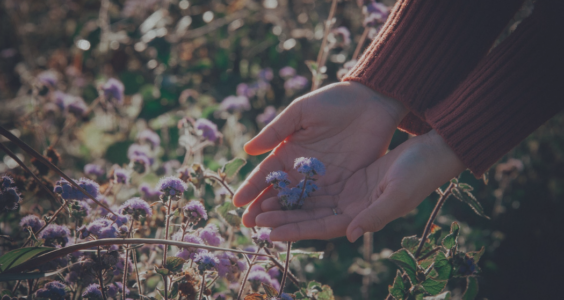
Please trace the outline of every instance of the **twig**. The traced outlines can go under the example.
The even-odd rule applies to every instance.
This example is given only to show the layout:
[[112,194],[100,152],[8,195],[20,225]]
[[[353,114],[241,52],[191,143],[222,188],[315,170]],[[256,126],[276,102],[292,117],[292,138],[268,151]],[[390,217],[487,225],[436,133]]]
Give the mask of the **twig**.
[[[287,254],[285,263],[283,276],[281,281],[280,288],[279,292],[278,297],[281,297],[283,292],[286,279],[288,271],[289,271],[289,262],[291,247],[292,243],[293,242],[289,241],[287,243]],[[305,183],[304,181],[304,185],[305,187]]]
[[137,252],[135,249],[132,253],[133,261],[136,274],[136,279],[138,287],[138,291],[141,297],[143,294],[143,293],[140,281],[139,270],[138,272]]
[[102,271],[102,262],[101,264],[102,259],[100,253],[100,246],[97,247],[97,251],[99,266],[99,272],[98,277],[99,275],[99,281],[102,295],[104,300],[108,300],[106,298],[104,284],[103,276]]
[[365,27],[363,32],[359,41],[352,57],[352,60],[356,60],[360,54],[361,51],[369,32],[369,27]]
[[429,234],[434,221],[447,198],[449,197],[452,190],[455,184],[451,182],[445,191],[441,195],[427,223],[422,236],[421,240],[417,249],[414,255],[417,258],[420,254],[422,249]]
[[217,181],[221,184],[222,184],[225,189],[230,193],[231,197],[235,196],[234,195],[234,193],[231,189],[224,181],[224,180],[212,174],[208,174],[203,177],[208,178],[209,178],[213,179]]
[[[327,39],[331,28],[333,24],[333,20],[336,9],[337,4],[337,0],[332,0],[332,3],[328,18],[325,24],[325,31],[320,50],[319,50],[316,62],[317,62],[317,70],[320,72],[324,64],[324,60],[325,54],[328,50],[326,49]],[[312,91],[318,89],[318,83],[316,79],[312,80]]]
[[[252,262],[248,259],[249,258],[245,256],[243,257],[247,260],[248,266],[248,268],[245,274],[239,291],[236,299],[239,300],[241,297],[245,287],[249,274],[254,263],[255,263],[258,256],[254,256]],[[263,247],[259,247],[256,252],[258,254],[262,248]]]
[[199,295],[198,300],[201,300],[205,290],[205,271],[203,271],[201,277],[202,275],[202,283],[200,288],[200,292]]
[[[123,289],[122,294],[122,300],[126,300],[126,291],[127,281],[128,265],[129,247],[125,247],[124,266],[124,271],[122,282]],[[133,219],[132,219],[130,224],[128,233],[127,237],[130,237],[135,220]]]
[[440,247],[437,247],[435,248],[429,252],[427,253],[423,256],[419,258],[418,257],[418,261],[424,260],[425,259],[429,257],[435,253],[439,250],[440,250]]

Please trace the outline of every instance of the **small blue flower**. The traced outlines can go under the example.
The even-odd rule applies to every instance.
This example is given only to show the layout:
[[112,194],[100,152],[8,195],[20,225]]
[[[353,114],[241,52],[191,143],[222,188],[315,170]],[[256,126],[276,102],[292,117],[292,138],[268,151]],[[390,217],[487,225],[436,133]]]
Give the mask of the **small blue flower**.
[[188,222],[196,224],[197,223],[202,219],[207,220],[208,216],[204,206],[200,201],[194,200],[192,200],[182,208],[183,212],[184,212],[184,216],[188,218]]
[[90,300],[99,300],[103,299],[102,292],[101,292],[99,284],[97,284],[93,283],[86,287],[82,295],[83,298],[87,298]]
[[144,200],[138,197],[135,197],[128,200],[123,204],[120,207],[118,211],[121,214],[132,215],[134,219],[139,220],[140,217],[149,217],[152,215],[152,211],[150,205]]
[[178,178],[171,176],[161,178],[157,186],[160,191],[164,194],[164,200],[166,201],[168,197],[181,197],[182,195],[188,188],[187,184]]
[[298,172],[310,177],[316,175],[321,175],[321,176],[325,175],[325,166],[319,160],[315,158],[310,158],[303,157],[295,159],[294,167]]
[[198,271],[199,269],[201,273],[207,270],[215,270],[219,264],[220,263],[218,258],[213,254],[208,252],[204,252],[200,253],[197,253],[195,257],[194,262],[198,264]]
[[48,298],[54,300],[64,299],[66,292],[67,286],[61,282],[59,281],[51,281],[46,284],[43,288],[37,290],[35,295],[39,298]]
[[119,104],[123,103],[124,95],[124,87],[123,83],[118,80],[114,78],[110,78],[103,86],[102,89],[106,98],[107,101],[114,101]]
[[278,193],[278,197],[282,206],[283,209],[290,210],[294,209],[299,207],[300,202],[300,197],[302,193],[302,190],[298,188],[294,187],[295,188],[287,188],[283,189]]
[[69,243],[69,238],[71,235],[70,231],[65,225],[49,224],[44,230],[39,233],[39,238],[45,239],[45,246],[53,246],[60,245],[64,247]]
[[266,178],[266,182],[273,185],[274,188],[278,190],[285,188],[290,184],[287,173],[286,173],[282,171],[276,171],[269,173]]
[[29,228],[34,232],[36,232],[45,225],[45,222],[36,215],[31,214],[26,216],[22,218],[19,224],[22,228],[30,227]]

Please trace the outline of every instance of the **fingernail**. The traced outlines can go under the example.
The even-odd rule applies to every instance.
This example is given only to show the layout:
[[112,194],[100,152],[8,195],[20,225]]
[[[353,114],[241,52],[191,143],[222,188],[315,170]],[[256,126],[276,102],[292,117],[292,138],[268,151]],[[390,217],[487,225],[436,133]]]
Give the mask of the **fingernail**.
[[353,242],[357,240],[363,233],[363,230],[361,228],[357,228],[353,230],[351,234],[351,242]]

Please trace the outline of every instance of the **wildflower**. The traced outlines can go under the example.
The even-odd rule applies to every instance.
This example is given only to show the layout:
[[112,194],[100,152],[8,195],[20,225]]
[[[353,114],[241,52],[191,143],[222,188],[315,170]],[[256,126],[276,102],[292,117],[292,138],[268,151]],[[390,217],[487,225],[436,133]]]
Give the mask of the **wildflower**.
[[123,83],[118,80],[114,78],[111,78],[103,85],[102,89],[106,98],[107,101],[112,101],[113,99],[116,103],[120,104],[123,102],[124,96],[124,87]]
[[6,176],[2,176],[0,184],[1,184],[0,188],[3,190],[11,187],[15,184],[14,180],[12,177],[8,176],[4,175]]
[[269,173],[266,178],[266,182],[272,184],[274,188],[278,190],[286,188],[290,183],[288,179],[288,174],[282,171],[275,171],[270,173]]
[[272,285],[272,281],[270,277],[266,272],[262,271],[251,271],[248,276],[248,280],[251,284],[252,290],[257,291],[260,287],[262,282],[263,283],[268,285]]
[[151,161],[150,161],[149,157],[148,157],[144,155],[134,155],[130,158],[130,162],[132,166],[132,167],[137,173],[142,174],[146,173],[151,165]]
[[129,215],[115,214],[109,214],[108,213],[107,218],[111,220],[119,227],[128,223],[130,218]]
[[198,119],[195,123],[195,127],[196,129],[201,131],[202,132],[201,136],[210,141],[215,142],[219,136],[219,131],[218,133],[217,125],[210,121],[206,119]]
[[218,246],[223,242],[223,238],[222,238],[216,225],[214,224],[208,224],[204,229],[200,231],[199,236],[207,244],[211,246]]
[[102,300],[103,298],[102,293],[100,289],[100,285],[95,283],[94,283],[87,286],[82,294],[83,299],[84,298],[88,298],[90,300]]
[[295,91],[304,89],[308,84],[309,82],[307,78],[298,75],[288,79],[285,81],[284,86],[285,89],[291,91]]
[[[85,200],[89,198],[75,187],[70,185],[70,183],[64,179],[61,178],[56,184],[53,192],[59,193],[63,199],[68,200]],[[95,182],[86,178],[82,178],[76,183],[95,199],[99,192],[99,185]]]
[[298,188],[285,188],[287,189],[282,189],[277,195],[281,204],[283,209],[290,210],[297,208],[298,208],[302,192],[303,191]]
[[331,31],[336,40],[336,45],[342,46],[346,46],[350,44],[351,42],[350,35],[350,31],[345,27],[340,27],[336,28]]
[[184,213],[184,216],[188,218],[188,222],[196,224],[197,223],[202,219],[207,220],[208,217],[204,205],[200,202],[196,200],[192,200],[182,208]]
[[373,1],[371,3],[363,7],[363,13],[365,16],[363,23],[365,27],[374,26],[379,24],[383,24],[387,19],[391,10],[384,4]]
[[159,190],[164,194],[165,198],[172,197],[180,197],[188,188],[187,184],[178,178],[171,176],[161,178],[161,179],[157,185]]
[[120,207],[118,211],[121,214],[131,215],[135,220],[139,220],[141,217],[144,218],[152,216],[152,211],[150,205],[144,200],[140,198],[136,197],[128,200],[123,204]]
[[58,77],[56,72],[51,70],[47,70],[42,72],[37,76],[38,81],[42,84],[49,87],[54,87],[56,86],[58,81]]
[[462,259],[462,263],[459,266],[458,273],[463,276],[467,276],[472,274],[474,273],[476,269],[476,265],[473,258],[471,257],[466,256]]
[[43,288],[37,290],[35,295],[39,298],[48,298],[53,300],[64,299],[66,292],[67,286],[61,282],[59,281],[51,281],[46,284]]
[[211,253],[207,252],[203,252],[196,255],[194,259],[194,262],[198,264],[198,270],[202,273],[207,270],[215,270],[219,263],[219,259],[214,255]]
[[280,271],[277,267],[273,267],[271,268],[266,272],[268,273],[270,277],[274,279],[280,276],[281,272]]
[[140,185],[139,189],[145,199],[152,200],[158,200],[162,194],[161,192],[153,188],[148,184],[146,183],[144,183]]
[[69,242],[69,238],[71,235],[70,230],[66,226],[62,225],[50,224],[42,231],[40,233],[38,237],[45,240],[45,246],[54,246],[59,245],[65,247]]
[[252,236],[253,241],[258,247],[271,248],[273,247],[273,244],[270,238],[270,234],[271,230],[267,228],[261,228],[254,234]]
[[91,211],[91,208],[86,201],[82,201],[76,200],[68,206],[71,210],[71,213],[73,217],[77,219],[81,219],[89,215]]
[[100,166],[95,164],[86,164],[84,168],[84,172],[86,175],[90,175],[98,177],[102,177],[105,173],[104,169]]
[[239,264],[240,261],[237,258],[232,252],[223,252],[215,256],[219,259],[219,263],[216,268],[220,277],[223,277],[232,282],[238,281],[237,275],[246,270],[246,264],[244,263]]
[[[120,255],[118,262],[115,265],[115,267],[113,271],[113,275],[116,276],[123,274],[125,261],[125,255]],[[129,273],[133,271],[133,264],[130,257],[128,257],[128,271]]]
[[45,222],[36,215],[31,214],[26,216],[22,218],[19,224],[22,228],[24,228],[28,227],[34,232],[36,232],[45,225]]
[[267,68],[260,70],[258,74],[258,78],[261,80],[266,81],[271,81],[273,78],[273,72],[271,68]]
[[99,239],[110,238],[115,238],[120,236],[117,226],[110,220],[102,218],[99,218],[89,224],[78,229],[79,232],[81,232],[81,238],[85,238],[91,234]]
[[223,100],[220,105],[220,109],[222,110],[237,111],[248,110],[251,108],[250,103],[247,97],[245,96],[229,96]]
[[7,187],[9,188],[5,188],[0,191],[0,211],[10,210],[14,210],[18,208],[19,207],[19,203],[21,199],[20,195],[15,187]]
[[323,176],[325,173],[325,166],[319,160],[315,158],[310,158],[302,157],[296,159],[294,164],[294,168],[300,173],[304,174],[307,176],[319,175]]
[[304,180],[301,180],[299,184],[296,187],[301,190],[303,190],[306,197],[310,194],[318,189],[317,185],[311,180],[307,180],[305,186],[305,190],[304,187]]
[[[199,248],[192,247],[182,247],[180,251],[176,253],[176,256],[182,258],[186,260],[195,258],[196,254],[202,253],[208,250]],[[190,243],[199,244],[204,245],[204,241],[200,237],[190,234],[186,234],[182,241]],[[181,240],[183,232],[179,231],[173,235],[172,239],[177,241]]]
[[130,175],[128,171],[122,168],[118,168],[120,167],[113,169],[113,175],[115,183],[126,184],[128,183],[130,179]]
[[78,117],[84,116],[87,112],[88,111],[88,107],[84,101],[81,97],[73,96],[68,96],[68,102],[66,103],[66,107],[68,111]]
[[295,76],[296,74],[296,70],[293,68],[289,66],[287,66],[280,69],[279,74],[282,78],[287,79]]
[[[107,286],[107,296],[108,296],[115,299],[117,295],[118,292],[122,292],[123,290],[123,284],[120,282],[113,282]],[[125,289],[126,295],[129,295],[130,291],[127,287]]]
[[147,129],[142,131],[137,135],[137,139],[141,142],[148,143],[154,148],[157,148],[160,144],[161,140],[158,134],[150,130]]
[[256,119],[257,121],[257,123],[265,125],[271,122],[276,116],[276,109],[273,107],[275,106],[268,106],[264,109],[263,113],[258,115]]

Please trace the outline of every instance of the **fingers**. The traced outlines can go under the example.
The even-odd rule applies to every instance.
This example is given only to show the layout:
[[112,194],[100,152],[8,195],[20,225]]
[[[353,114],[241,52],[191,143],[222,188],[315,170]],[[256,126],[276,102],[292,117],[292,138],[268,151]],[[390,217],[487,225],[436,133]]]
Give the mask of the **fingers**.
[[[338,200],[338,196],[328,195],[318,196],[308,197],[305,202],[302,209],[308,210],[306,209],[326,208],[334,208],[338,206],[337,204]],[[262,211],[274,211],[281,210],[282,208],[277,197],[266,199],[262,202]]]
[[244,226],[249,228],[253,227],[257,225],[255,221],[256,216],[263,212],[261,206],[264,201],[276,196],[277,193],[278,192],[271,187],[267,187],[247,208],[244,213],[242,217],[242,221]]
[[406,213],[413,209],[412,205],[412,201],[408,198],[401,196],[402,193],[392,189],[386,189],[382,195],[369,206],[356,215],[346,229],[346,236],[351,243],[355,241],[366,232],[375,232],[380,230],[387,224],[393,220],[402,216]]
[[301,112],[301,101],[295,101],[290,105],[284,111],[271,122],[255,137],[245,145],[244,150],[251,155],[260,155],[273,149],[293,133],[300,128]]
[[350,217],[344,214],[336,215],[331,215],[323,218],[284,225],[273,229],[270,236],[273,241],[295,241],[307,239],[329,239],[345,235],[347,225],[351,221]]
[[263,190],[270,185],[266,182],[266,177],[270,172],[284,169],[284,166],[277,156],[276,156],[272,152],[260,165],[256,167],[246,180],[243,182],[234,195],[233,204],[238,207],[244,206],[255,199]]
[[256,222],[257,226],[264,227],[279,227],[291,223],[295,223],[314,220],[324,218],[329,216],[334,215],[332,208],[328,208],[311,209],[307,210],[305,209],[301,209],[289,211],[270,211],[259,214],[256,218]]

